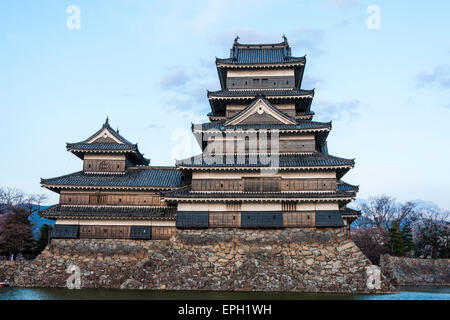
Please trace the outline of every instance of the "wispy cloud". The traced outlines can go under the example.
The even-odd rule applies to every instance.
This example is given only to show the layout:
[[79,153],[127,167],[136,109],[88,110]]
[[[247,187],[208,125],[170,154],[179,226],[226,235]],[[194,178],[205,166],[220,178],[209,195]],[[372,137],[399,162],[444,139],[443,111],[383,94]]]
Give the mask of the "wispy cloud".
[[183,67],[184,66],[172,66],[166,69],[168,69],[168,70],[159,83],[162,88],[167,89],[172,89],[184,86],[189,82],[190,78],[190,77],[186,71]]
[[309,89],[316,88],[317,85],[324,82],[324,80],[323,79],[305,74],[303,77],[302,84],[302,88]]
[[351,118],[349,119],[355,118],[359,116],[358,110],[362,103],[358,100],[351,100],[349,101],[336,102],[336,103],[324,101],[318,103],[314,110],[318,116],[322,119],[328,119],[339,120],[345,118]]
[[324,30],[318,29],[314,29],[303,27],[294,30],[290,32],[288,36],[291,43],[293,47],[297,50],[305,51],[304,50],[308,51],[312,53],[316,56],[324,52],[318,48],[322,42],[324,38],[325,34]]
[[166,127],[162,125],[150,124],[144,128],[147,129],[162,129]]
[[158,87],[165,92],[167,97],[165,103],[176,111],[177,115],[191,121],[195,121],[200,118],[204,118],[209,109],[209,105],[207,97],[207,89],[211,90],[215,90],[219,88],[219,83],[215,70],[215,66],[208,61],[198,60],[196,64],[188,65],[176,65],[168,67],[166,72],[159,82]]
[[443,89],[450,89],[450,66],[446,65],[439,65],[434,68],[431,72],[422,72],[416,75],[417,87],[422,87],[430,85],[436,85]]

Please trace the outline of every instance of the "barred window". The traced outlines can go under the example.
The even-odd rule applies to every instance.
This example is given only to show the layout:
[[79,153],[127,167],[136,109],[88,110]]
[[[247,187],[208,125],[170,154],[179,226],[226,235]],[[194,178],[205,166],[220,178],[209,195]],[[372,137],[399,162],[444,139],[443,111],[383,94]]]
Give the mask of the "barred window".
[[107,161],[101,161],[99,165],[99,171],[102,171],[103,172],[108,170],[108,165]]

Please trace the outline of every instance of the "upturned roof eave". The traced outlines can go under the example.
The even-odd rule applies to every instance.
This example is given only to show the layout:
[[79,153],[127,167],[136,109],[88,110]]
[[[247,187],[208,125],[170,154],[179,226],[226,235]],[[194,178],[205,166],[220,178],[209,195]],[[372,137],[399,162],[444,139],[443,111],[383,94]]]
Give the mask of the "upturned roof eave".
[[186,195],[166,195],[162,197],[165,200],[170,202],[171,201],[175,202],[180,201],[207,202],[224,202],[232,200],[246,201],[249,202],[253,201],[262,202],[267,202],[290,201],[295,200],[301,202],[330,202],[352,201],[355,197],[355,195],[340,195],[324,197],[315,196],[308,195],[308,197],[294,196],[289,196],[271,197],[269,193],[263,197],[239,196],[230,195],[227,197],[220,197],[220,194],[214,193],[214,197],[197,197]]
[[83,154],[94,153],[111,153],[132,154],[135,156],[136,164],[146,165],[150,165],[150,159],[145,158],[143,154],[139,150],[137,144],[131,145],[129,149],[119,149],[109,148],[111,149],[99,148],[92,149],[84,148],[77,148],[72,145],[67,144],[66,149],[81,159],[83,159]]
[[234,68],[257,67],[262,67],[260,68],[269,67],[283,67],[300,66],[304,66],[306,63],[306,56],[298,57],[290,56],[286,61],[270,62],[253,62],[245,63],[241,62],[239,63],[233,58],[221,58],[215,57],[215,63],[217,68],[222,68],[227,67]]
[[46,188],[50,190],[55,189],[109,189],[113,189],[120,190],[118,189],[126,190],[124,189],[131,190],[148,190],[163,191],[167,191],[179,188],[180,187],[157,186],[135,186],[131,185],[127,186],[121,185],[115,185],[111,186],[105,185],[71,185],[44,183],[41,182],[41,186]]
[[[207,90],[207,96],[209,100],[214,99],[222,99],[226,100],[233,99],[251,99],[255,98],[259,94],[263,94],[269,99],[274,97],[289,98],[295,97],[296,98],[313,98],[315,93],[315,89],[308,90],[295,88],[295,90],[291,89],[260,89],[238,90],[221,90],[211,91]],[[225,93],[229,93],[229,95],[219,95]]]

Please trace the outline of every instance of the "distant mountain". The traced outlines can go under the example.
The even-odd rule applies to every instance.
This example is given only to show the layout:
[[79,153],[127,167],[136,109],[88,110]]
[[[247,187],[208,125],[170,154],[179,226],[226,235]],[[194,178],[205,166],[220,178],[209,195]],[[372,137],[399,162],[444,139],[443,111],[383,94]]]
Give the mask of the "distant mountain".
[[42,206],[38,207],[36,206],[32,213],[29,217],[29,219],[32,225],[31,230],[32,228],[33,235],[35,239],[39,238],[40,234],[40,228],[45,224],[47,224],[53,226],[55,223],[55,221],[49,219],[43,218],[40,217],[38,213],[41,210],[43,210],[51,206]]
[[417,206],[417,208],[422,209],[436,209],[436,210],[440,209],[438,205],[435,203],[431,201],[423,200],[417,199],[419,200],[412,200]]

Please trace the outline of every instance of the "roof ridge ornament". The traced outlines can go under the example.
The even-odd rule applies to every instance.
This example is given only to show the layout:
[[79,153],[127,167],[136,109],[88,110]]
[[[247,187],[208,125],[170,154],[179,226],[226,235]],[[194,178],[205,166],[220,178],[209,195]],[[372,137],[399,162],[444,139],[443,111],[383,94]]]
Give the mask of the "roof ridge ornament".
[[109,124],[109,117],[108,115],[105,121],[104,126],[110,125]]
[[288,42],[287,38],[284,33],[282,37],[283,38],[283,42],[287,44]]
[[234,44],[237,45],[238,43],[238,41],[240,38],[237,34],[236,37],[234,40]]

